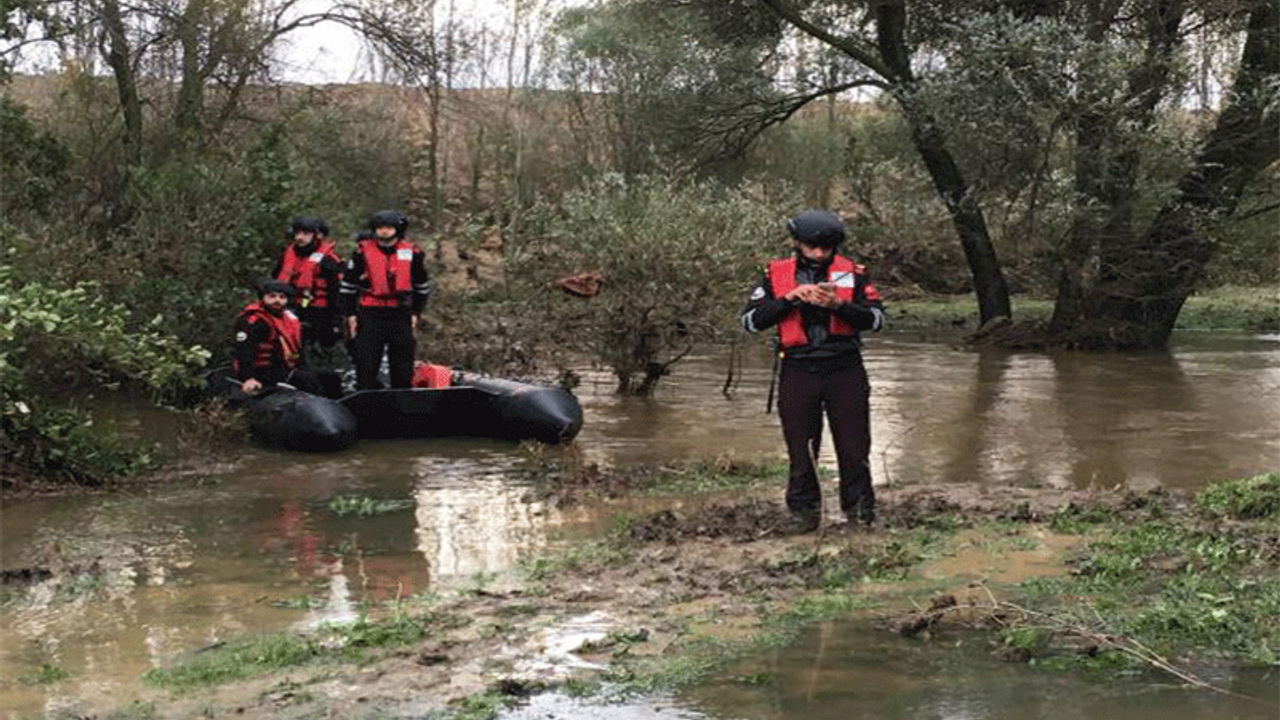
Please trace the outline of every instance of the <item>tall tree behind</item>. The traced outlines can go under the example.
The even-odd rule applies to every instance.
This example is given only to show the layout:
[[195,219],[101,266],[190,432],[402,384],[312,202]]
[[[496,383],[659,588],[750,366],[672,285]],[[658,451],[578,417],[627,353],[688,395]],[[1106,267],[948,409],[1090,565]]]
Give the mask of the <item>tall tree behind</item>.
[[[1214,253],[1213,226],[1234,212],[1248,183],[1280,157],[1280,1],[1256,0],[1226,20],[1245,18],[1246,39],[1226,105],[1173,194],[1152,219],[1146,231],[1126,242],[1108,244],[1111,250],[1099,256],[1097,282],[1089,283],[1087,275],[1068,264],[1055,310],[1053,329],[1069,344],[1092,347],[1157,348],[1166,346],[1181,308],[1203,274]],[[1109,196],[1103,205],[1115,220],[1091,232],[1102,237],[1096,245],[1114,239],[1114,233],[1127,230],[1127,197]],[[1131,184],[1130,162],[1122,152],[1110,155],[1120,170],[1096,169],[1089,177],[1097,179],[1113,176]],[[1159,10],[1174,12],[1161,3],[1155,4]]]

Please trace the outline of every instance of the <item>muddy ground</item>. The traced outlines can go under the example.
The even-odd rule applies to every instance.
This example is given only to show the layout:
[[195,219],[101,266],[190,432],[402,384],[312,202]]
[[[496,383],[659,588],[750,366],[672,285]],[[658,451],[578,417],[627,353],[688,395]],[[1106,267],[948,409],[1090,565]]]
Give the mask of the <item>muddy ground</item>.
[[1038,489],[953,487],[933,488],[894,487],[880,489],[880,517],[872,530],[846,525],[842,518],[827,517],[817,533],[788,534],[786,515],[774,493],[739,493],[738,499],[713,501],[691,510],[660,512],[634,520],[610,552],[580,553],[535,576],[512,577],[436,600],[429,608],[403,608],[425,628],[425,638],[409,647],[375,650],[376,660],[346,665],[331,658],[238,683],[173,696],[162,692],[153,698],[156,718],[224,717],[296,720],[307,718],[424,717],[484,693],[522,695],[575,678],[588,680],[623,664],[636,668],[679,656],[696,636],[745,641],[761,630],[764,617],[784,611],[806,595],[819,592],[832,567],[865,572],[893,570],[896,549],[905,532],[987,520],[1004,520],[998,526],[1041,539],[1032,551],[967,542],[979,556],[914,566],[904,582],[855,581],[839,592],[874,595],[870,617],[877,632],[918,633],[947,613],[943,609],[997,593],[1001,583],[1021,580],[1033,573],[1064,573],[1077,537],[1048,541],[1045,519],[1078,508],[1104,506],[1121,512],[1148,513],[1155,503],[1166,516],[1186,508],[1184,500],[1166,495],[1126,496]]

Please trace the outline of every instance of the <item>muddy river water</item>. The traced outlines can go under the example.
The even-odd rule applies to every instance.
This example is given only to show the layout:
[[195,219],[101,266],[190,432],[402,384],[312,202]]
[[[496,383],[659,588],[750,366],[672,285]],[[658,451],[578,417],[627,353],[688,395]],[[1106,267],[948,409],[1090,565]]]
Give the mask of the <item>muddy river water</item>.
[[[535,501],[513,472],[540,459],[517,444],[482,440],[361,441],[340,455],[298,455],[253,446],[195,473],[201,480],[136,493],[12,502],[0,509],[0,568],[49,567],[62,579],[6,592],[0,611],[0,718],[57,717],[135,697],[139,674],[178,655],[239,635],[355,619],[362,604],[478,582],[512,568],[522,558],[605,529],[628,500],[563,510]],[[873,387],[873,470],[884,502],[892,502],[895,482],[1019,484],[1045,487],[1197,489],[1213,481],[1280,469],[1280,336],[1177,335],[1170,353],[1129,355],[979,353],[898,333],[871,338],[865,356]],[[1171,687],[1165,679],[1081,679],[962,657],[963,653],[872,635],[865,627],[824,623],[741,673],[767,672],[782,682],[709,684],[682,695],[600,708],[548,694],[507,718],[681,718],[790,720],[804,718],[1138,718],[1274,720],[1274,711]],[[726,398],[727,353],[684,361],[651,400],[617,398],[606,373],[584,369],[578,390],[586,421],[573,449],[588,461],[611,464],[725,456],[743,459],[782,457],[776,416],[764,414],[770,372],[765,352],[750,350]],[[1222,679],[1241,693],[1280,699],[1280,670]],[[131,408],[114,417],[128,431],[156,435],[173,424],[159,412]],[[374,521],[360,510],[384,502]]]

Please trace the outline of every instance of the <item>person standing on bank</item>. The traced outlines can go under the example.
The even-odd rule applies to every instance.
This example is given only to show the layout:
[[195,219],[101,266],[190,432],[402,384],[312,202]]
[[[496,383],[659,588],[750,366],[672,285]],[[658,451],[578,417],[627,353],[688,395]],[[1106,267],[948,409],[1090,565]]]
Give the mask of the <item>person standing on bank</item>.
[[860,331],[879,331],[885,318],[882,303],[864,268],[838,252],[846,236],[844,223],[833,212],[812,208],[792,218],[786,225],[794,244],[794,255],[769,262],[760,284],[753,290],[740,318],[744,328],[753,333],[776,327],[781,357],[778,410],[790,466],[785,498],[797,532],[815,531],[821,521],[821,491],[815,466],[821,438],[824,411],[830,425],[839,471],[839,503],[851,524],[870,526],[875,519],[875,500],[869,463],[870,443],[869,384],[861,355]]
[[372,215],[368,224],[374,238],[360,241],[348,261],[340,279],[339,290],[348,336],[353,338],[358,390],[381,388],[377,377],[384,351],[387,355],[392,388],[411,388],[416,345],[414,334],[430,292],[423,250],[405,238],[409,219],[395,211],[383,210]]
[[339,336],[338,319],[335,314],[336,292],[342,261],[335,251],[335,244],[327,238],[327,225],[320,218],[298,217],[291,224],[292,242],[285,248],[272,273],[272,277],[295,287],[295,294],[291,308],[301,321],[304,345],[332,348]]

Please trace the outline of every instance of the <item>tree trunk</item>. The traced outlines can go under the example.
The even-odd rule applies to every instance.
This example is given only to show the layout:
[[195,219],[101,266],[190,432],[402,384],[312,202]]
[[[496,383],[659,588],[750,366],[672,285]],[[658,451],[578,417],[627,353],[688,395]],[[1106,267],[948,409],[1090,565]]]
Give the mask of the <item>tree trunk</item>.
[[912,110],[910,98],[899,100],[905,110],[914,143],[938,192],[946,205],[960,240],[973,280],[979,313],[979,321],[981,326],[998,317],[1012,317],[1012,312],[1007,285],[980,206],[952,156],[945,146],[945,134],[937,127],[935,119]]
[[[1173,55],[1180,42],[1179,29],[1186,11],[1183,0],[1160,0],[1148,6],[1145,18],[1146,58],[1130,72],[1123,110],[1115,113],[1095,99],[1076,121],[1075,184],[1076,203],[1073,220],[1060,256],[1058,294],[1048,331],[1057,338],[1074,334],[1079,327],[1092,324],[1084,300],[1101,283],[1118,282],[1131,275],[1131,258],[1136,251],[1136,235],[1133,226],[1140,160],[1133,135],[1154,124],[1155,110],[1166,93]],[[1096,15],[1090,19],[1088,38],[1101,43],[1117,21],[1118,5],[1095,6]]]
[[124,124],[123,142],[125,162],[128,166],[135,166],[140,162],[143,125],[142,108],[137,85],[137,77],[132,64],[132,51],[118,1],[113,0],[102,3],[102,14],[105,33],[105,56],[115,81]]
[[878,51],[893,84],[893,93],[902,108],[916,148],[936,188],[952,218],[972,276],[981,326],[996,318],[1012,316],[1007,285],[981,209],[973,192],[946,146],[946,136],[931,113],[921,108],[912,96],[914,80],[906,34],[907,20],[905,3],[900,2],[879,2],[875,8]]
[[179,17],[175,28],[181,50],[180,67],[181,76],[174,108],[174,126],[181,144],[191,146],[200,139],[204,109],[204,75],[202,65],[202,38],[204,18],[204,3],[199,0],[190,0]]
[[1124,265],[1125,276],[1107,279],[1081,295],[1081,317],[1063,339],[1074,346],[1143,349],[1165,348],[1181,308],[1213,255],[1213,240],[1205,235],[1206,226],[1234,212],[1245,187],[1260,172],[1280,158],[1280,113],[1274,85],[1280,78],[1280,0],[1262,0],[1251,9],[1246,42],[1228,104],[1202,148],[1191,170],[1184,176],[1174,197],[1160,210]]

